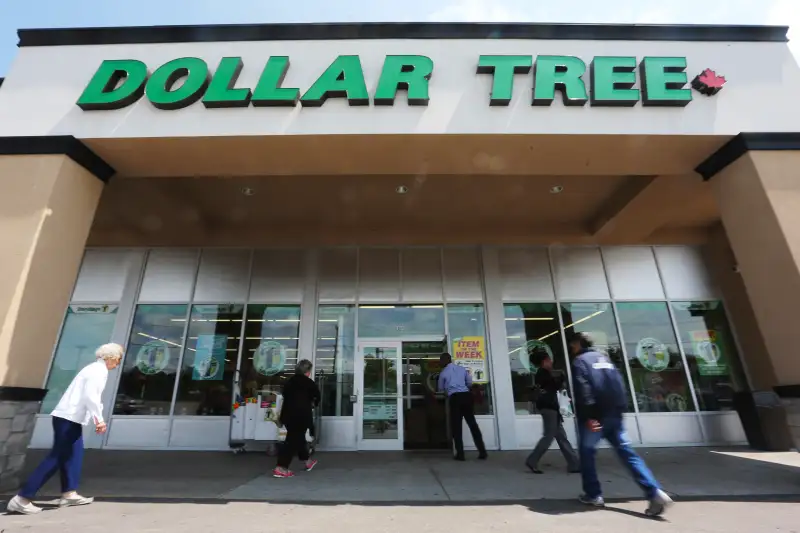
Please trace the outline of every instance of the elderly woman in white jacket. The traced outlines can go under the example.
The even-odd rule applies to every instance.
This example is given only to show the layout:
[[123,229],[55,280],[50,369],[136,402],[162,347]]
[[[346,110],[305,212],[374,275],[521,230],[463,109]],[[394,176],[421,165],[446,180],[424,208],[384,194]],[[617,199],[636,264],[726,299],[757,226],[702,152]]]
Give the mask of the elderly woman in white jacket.
[[52,420],[54,439],[52,450],[27,480],[20,492],[8,503],[7,512],[26,514],[35,514],[41,512],[41,508],[34,505],[31,501],[42,487],[56,472],[60,470],[62,495],[59,501],[59,507],[85,505],[93,502],[92,498],[83,497],[76,492],[80,478],[84,450],[83,443],[83,427],[93,421],[97,433],[101,434],[106,432],[106,424],[103,418],[101,397],[107,381],[108,373],[119,365],[123,354],[123,347],[117,344],[105,344],[96,350],[96,361],[86,366],[76,375],[52,413]]

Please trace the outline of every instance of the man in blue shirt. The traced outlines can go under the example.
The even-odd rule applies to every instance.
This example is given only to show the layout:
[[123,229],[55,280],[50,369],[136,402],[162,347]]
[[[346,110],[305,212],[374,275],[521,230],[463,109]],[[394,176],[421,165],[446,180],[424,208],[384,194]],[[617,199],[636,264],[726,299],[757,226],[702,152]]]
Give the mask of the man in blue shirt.
[[576,333],[569,338],[568,346],[573,357],[572,371],[579,426],[579,451],[584,493],[580,498],[582,503],[598,507],[605,506],[595,464],[596,447],[604,437],[611,445],[636,482],[644,491],[649,503],[646,514],[650,516],[660,516],[674,502],[662,489],[650,470],[633,449],[623,426],[623,416],[628,404],[628,394],[621,374],[606,355],[595,350],[586,334]]
[[450,353],[443,353],[440,357],[440,362],[443,368],[438,378],[438,391],[447,393],[450,413],[450,423],[455,449],[455,459],[459,461],[465,461],[462,432],[462,418],[469,428],[476,446],[479,452],[479,458],[484,460],[488,457],[479,427],[475,418],[473,400],[470,390],[473,384],[471,375],[466,369],[453,363]]

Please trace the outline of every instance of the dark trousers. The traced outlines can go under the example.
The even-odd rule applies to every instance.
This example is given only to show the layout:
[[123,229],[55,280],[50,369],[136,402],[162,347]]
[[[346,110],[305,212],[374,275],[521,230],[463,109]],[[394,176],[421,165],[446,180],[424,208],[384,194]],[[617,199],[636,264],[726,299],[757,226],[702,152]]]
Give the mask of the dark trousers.
[[79,424],[57,417],[52,417],[52,423],[54,434],[54,441],[53,446],[49,454],[29,477],[18,494],[24,498],[32,500],[45,483],[58,471],[60,472],[61,490],[63,494],[76,490],[79,484],[84,452],[83,437],[83,427]]
[[555,439],[566,461],[569,470],[576,470],[580,467],[577,455],[568,439],[563,426],[563,421],[558,411],[551,409],[542,409],[541,414],[543,425],[543,433],[541,438],[535,448],[526,460],[526,464],[532,468],[538,468],[538,464],[544,454]]
[[467,392],[451,394],[449,398],[450,422],[452,436],[455,448],[456,457],[460,458],[464,458],[464,452],[462,430],[462,419],[465,421],[471,433],[474,442],[480,454],[483,455],[486,451],[481,432],[476,420],[474,412],[473,398],[471,394]]
[[308,428],[304,425],[286,425],[287,432],[285,441],[280,447],[277,464],[280,467],[288,469],[295,455],[302,461],[308,461],[310,457],[307,443],[305,435]]

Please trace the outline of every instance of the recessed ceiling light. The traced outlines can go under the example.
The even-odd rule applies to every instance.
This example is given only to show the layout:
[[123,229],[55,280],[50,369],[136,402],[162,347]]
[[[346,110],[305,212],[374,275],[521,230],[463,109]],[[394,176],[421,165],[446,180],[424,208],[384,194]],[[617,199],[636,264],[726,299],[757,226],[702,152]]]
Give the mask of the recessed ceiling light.
[[564,188],[563,186],[557,185],[559,186],[555,186],[551,187],[549,192],[552,194],[557,194],[562,192]]
[[408,187],[404,185],[401,185],[396,188],[396,192],[399,194],[406,194],[408,191]]
[[241,189],[241,191],[243,195],[248,196],[252,196],[255,194],[255,190],[251,188],[247,187]]

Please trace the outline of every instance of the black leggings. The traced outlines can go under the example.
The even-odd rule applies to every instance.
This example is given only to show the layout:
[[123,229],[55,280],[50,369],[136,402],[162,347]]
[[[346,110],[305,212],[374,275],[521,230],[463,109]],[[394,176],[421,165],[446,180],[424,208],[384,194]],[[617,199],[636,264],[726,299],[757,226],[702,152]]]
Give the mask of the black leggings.
[[304,426],[287,426],[286,441],[280,446],[278,457],[277,466],[288,469],[292,460],[296,455],[302,461],[306,461],[310,458],[305,434],[308,428]]

